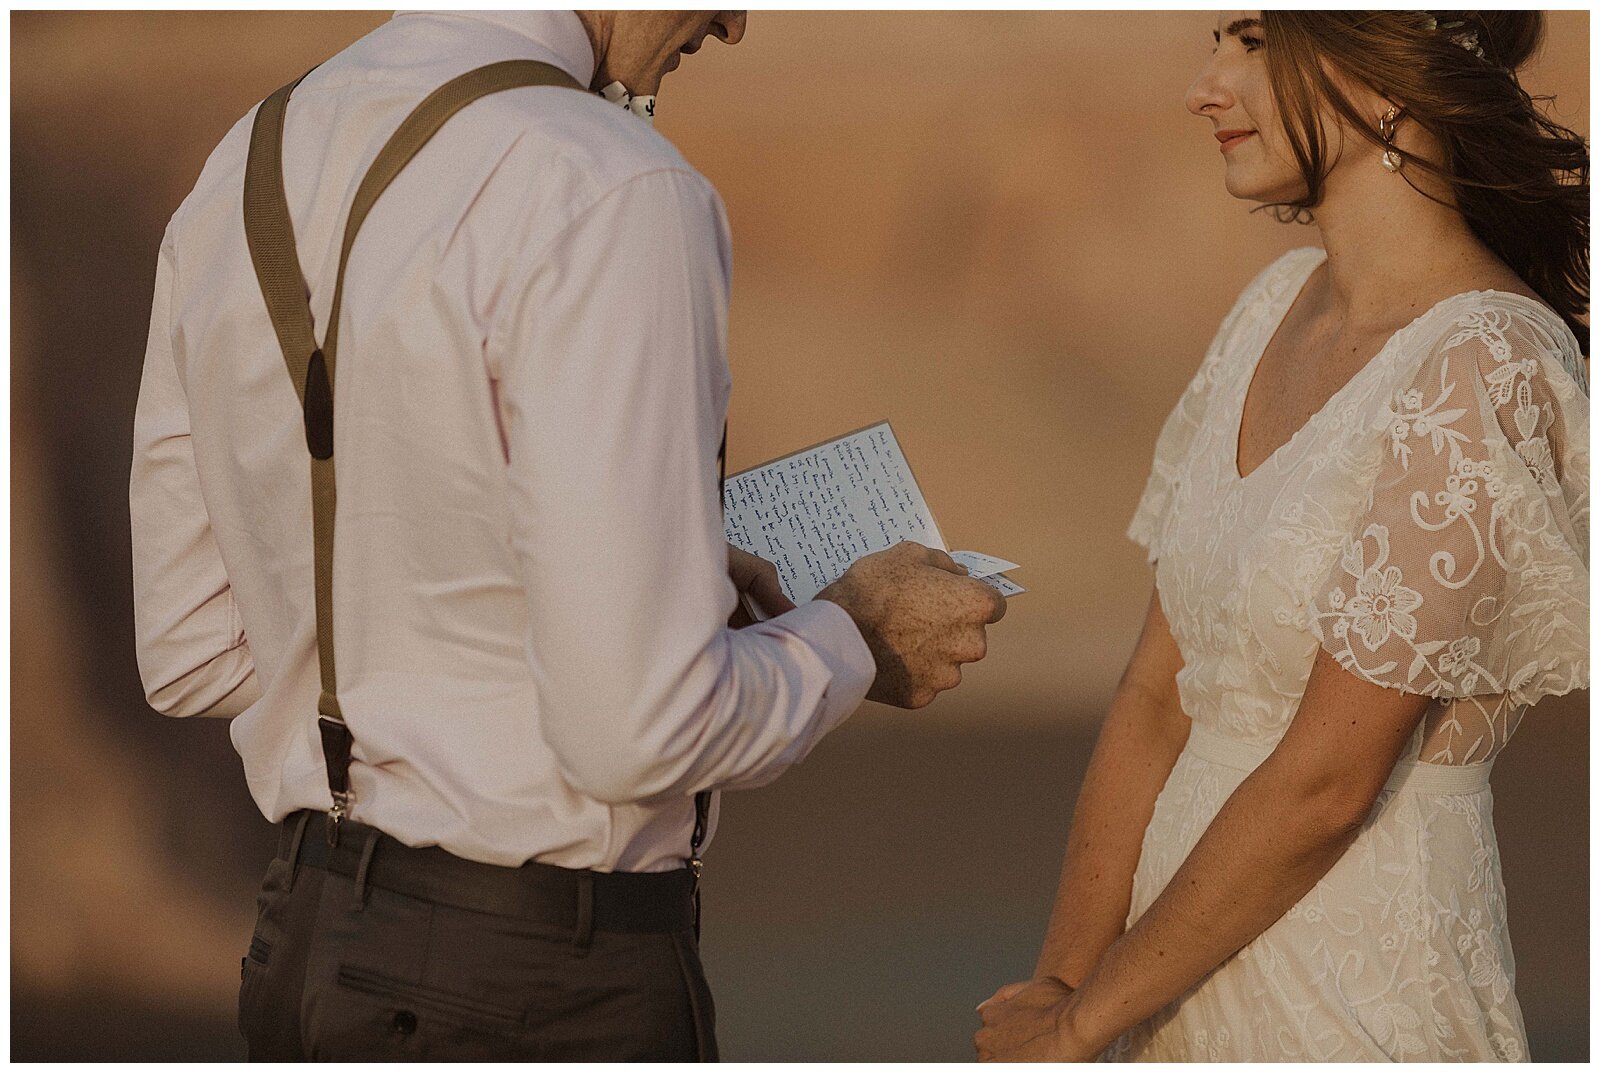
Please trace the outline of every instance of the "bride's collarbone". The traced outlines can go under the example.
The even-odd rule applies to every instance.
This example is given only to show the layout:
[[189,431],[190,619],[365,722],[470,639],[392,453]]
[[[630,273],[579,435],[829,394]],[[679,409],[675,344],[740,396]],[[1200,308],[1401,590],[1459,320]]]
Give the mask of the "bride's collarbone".
[[1245,476],[1270,458],[1330,404],[1331,400],[1403,331],[1435,306],[1456,295],[1489,290],[1518,295],[1544,303],[1524,282],[1496,259],[1477,257],[1452,264],[1393,292],[1393,298],[1380,308],[1368,308],[1354,315],[1336,306],[1325,264],[1313,270],[1261,351],[1246,386],[1236,445],[1236,467]]
[[1262,354],[1247,385],[1237,447],[1237,471],[1245,476],[1269,459],[1317,415],[1376,356],[1394,332],[1375,328],[1356,330],[1324,320],[1291,324],[1287,318]]

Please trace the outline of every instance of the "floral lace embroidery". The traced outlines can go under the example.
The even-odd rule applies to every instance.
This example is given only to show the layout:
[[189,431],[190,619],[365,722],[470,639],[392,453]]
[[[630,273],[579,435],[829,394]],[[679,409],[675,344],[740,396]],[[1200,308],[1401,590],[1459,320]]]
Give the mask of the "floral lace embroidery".
[[[1394,392],[1386,414],[1389,448],[1358,535],[1343,541],[1339,572],[1319,599],[1312,626],[1344,668],[1376,683],[1442,699],[1425,724],[1421,758],[1440,764],[1487,761],[1508,740],[1522,709],[1544,694],[1565,692],[1587,676],[1587,599],[1576,587],[1586,576],[1584,539],[1576,533],[1587,528],[1587,455],[1567,426],[1568,403],[1551,379],[1569,379],[1561,362],[1549,375],[1523,318],[1502,308],[1464,310],[1409,384]],[[1563,475],[1574,491],[1571,504],[1564,498]]]
[[[1435,698],[1406,755],[1431,764],[1470,765],[1493,759],[1534,700],[1588,685],[1588,409],[1584,371],[1575,340],[1554,315],[1521,297],[1483,291],[1444,300],[1395,336],[1287,445],[1244,479],[1234,469],[1237,426],[1253,365],[1322,252],[1297,249],[1266,270],[1241,295],[1159,437],[1151,475],[1128,532],[1151,554],[1163,607],[1185,661],[1177,682],[1183,708],[1196,722],[1254,745],[1273,747],[1293,719],[1320,647],[1370,682]],[[1527,1060],[1488,793],[1428,794],[1383,792],[1354,846],[1296,907],[1177,1002],[1112,1045],[1107,1059],[1321,1060],[1348,1059]],[[1243,775],[1185,754],[1157,801],[1136,873],[1130,923],[1159,895]]]

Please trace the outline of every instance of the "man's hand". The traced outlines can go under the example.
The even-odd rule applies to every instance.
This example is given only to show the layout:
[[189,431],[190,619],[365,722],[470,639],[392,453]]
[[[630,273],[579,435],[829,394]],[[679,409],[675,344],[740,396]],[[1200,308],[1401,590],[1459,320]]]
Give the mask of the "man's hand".
[[[728,547],[728,574],[742,597],[747,595],[768,617],[774,617],[794,609],[795,605],[783,592],[775,566],[766,560],[742,550],[730,543]],[[740,629],[756,621],[740,600],[728,622],[729,628]]]
[[911,710],[929,704],[938,694],[961,683],[960,664],[981,661],[987,650],[985,626],[999,621],[1006,612],[1005,600],[991,587],[971,577],[944,552],[911,542],[905,542],[857,560],[842,577],[821,591],[816,598],[837,603],[853,618],[876,662],[878,674],[868,698]]
[[1099,1053],[1076,1036],[1071,1027],[1070,1006],[1074,990],[1058,978],[1046,977],[1035,980],[1005,985],[977,1008],[985,1026],[974,1035],[978,1061],[1092,1061]]

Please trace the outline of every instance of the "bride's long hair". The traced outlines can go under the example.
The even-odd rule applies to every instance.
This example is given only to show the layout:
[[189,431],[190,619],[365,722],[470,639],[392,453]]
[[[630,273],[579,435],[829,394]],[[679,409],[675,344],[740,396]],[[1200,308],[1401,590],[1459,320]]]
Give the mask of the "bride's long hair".
[[1351,130],[1388,149],[1380,131],[1351,104],[1324,66],[1324,61],[1389,99],[1444,147],[1444,159],[1435,162],[1398,150],[1406,168],[1415,167],[1443,178],[1473,233],[1567,321],[1587,355],[1590,330],[1577,318],[1587,313],[1589,302],[1589,153],[1583,137],[1543,115],[1514,73],[1535,52],[1544,31],[1543,14],[1532,11],[1263,11],[1269,79],[1289,142],[1307,186],[1304,198],[1280,206],[1284,218],[1304,218],[1320,202],[1330,162],[1326,134],[1319,120],[1319,103],[1325,100]]

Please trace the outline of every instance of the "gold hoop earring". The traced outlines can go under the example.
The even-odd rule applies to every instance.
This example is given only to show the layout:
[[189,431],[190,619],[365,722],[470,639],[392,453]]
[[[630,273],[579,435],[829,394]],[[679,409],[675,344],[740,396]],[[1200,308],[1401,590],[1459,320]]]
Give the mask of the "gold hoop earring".
[[1397,121],[1400,114],[1399,108],[1391,106],[1387,112],[1379,119],[1379,133],[1386,146],[1381,158],[1381,163],[1384,169],[1392,173],[1398,173],[1403,165],[1403,159],[1394,147]]

